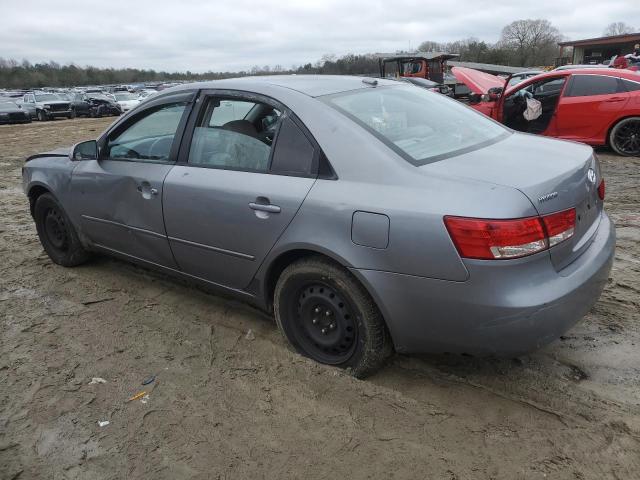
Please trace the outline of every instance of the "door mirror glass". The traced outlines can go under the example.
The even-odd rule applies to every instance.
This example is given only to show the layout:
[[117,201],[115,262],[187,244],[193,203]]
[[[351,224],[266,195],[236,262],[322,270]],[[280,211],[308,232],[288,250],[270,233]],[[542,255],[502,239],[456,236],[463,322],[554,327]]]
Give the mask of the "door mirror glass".
[[96,160],[98,153],[97,143],[94,139],[76,144],[73,148],[70,156],[71,160],[79,161],[84,160]]

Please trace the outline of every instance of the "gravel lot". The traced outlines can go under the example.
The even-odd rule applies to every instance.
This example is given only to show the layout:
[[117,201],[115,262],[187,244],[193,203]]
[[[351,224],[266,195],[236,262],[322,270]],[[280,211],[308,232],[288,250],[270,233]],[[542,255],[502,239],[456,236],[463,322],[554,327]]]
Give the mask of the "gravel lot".
[[[117,260],[101,257],[82,267],[69,270],[52,264],[41,248],[21,187],[20,169],[26,155],[96,137],[113,119],[76,119],[0,128],[0,479],[203,479],[278,478],[589,479],[636,479],[640,477],[640,158],[620,158],[605,150],[599,152],[607,185],[606,208],[617,225],[618,247],[611,278],[603,296],[583,322],[546,349],[524,358],[496,360],[453,356],[414,357],[396,356],[388,367],[367,381],[358,381],[332,368],[319,366],[290,352],[270,318],[237,302],[217,297],[176,281]],[[147,389],[148,399],[126,402],[130,396]],[[140,384],[149,375],[158,375],[149,389]],[[93,376],[105,378],[106,383],[89,384]],[[97,421],[111,422],[101,428]]]

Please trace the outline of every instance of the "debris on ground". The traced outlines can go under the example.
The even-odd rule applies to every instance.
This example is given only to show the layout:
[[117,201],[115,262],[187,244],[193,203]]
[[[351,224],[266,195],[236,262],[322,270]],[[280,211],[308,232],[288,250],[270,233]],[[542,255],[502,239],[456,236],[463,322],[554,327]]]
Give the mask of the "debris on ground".
[[147,393],[146,391],[142,391],[138,393],[129,398],[127,401],[128,402],[134,401],[139,399],[145,396]]
[[99,377],[93,377],[89,383],[87,384],[91,385],[98,384],[103,384],[108,382],[103,378]]

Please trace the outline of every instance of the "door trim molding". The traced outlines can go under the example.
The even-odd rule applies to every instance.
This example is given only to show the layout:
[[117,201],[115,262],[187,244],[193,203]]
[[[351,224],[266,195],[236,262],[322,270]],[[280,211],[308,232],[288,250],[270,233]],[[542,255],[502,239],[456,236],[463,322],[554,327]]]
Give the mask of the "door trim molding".
[[239,252],[224,249],[217,247],[212,246],[190,241],[174,237],[168,236],[167,238],[171,241],[173,241],[194,247],[212,251],[223,254],[252,261],[255,261],[255,256]]
[[118,222],[99,218],[83,214],[81,216],[83,219],[99,223],[107,224],[134,231],[140,233],[156,237],[158,238],[167,239],[167,236],[153,231],[137,227],[135,227]]

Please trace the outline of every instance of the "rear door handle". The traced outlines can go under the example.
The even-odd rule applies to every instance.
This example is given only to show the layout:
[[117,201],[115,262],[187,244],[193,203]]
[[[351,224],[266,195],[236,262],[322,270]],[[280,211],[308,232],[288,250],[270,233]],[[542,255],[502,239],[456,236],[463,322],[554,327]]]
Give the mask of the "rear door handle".
[[254,210],[259,211],[271,213],[279,213],[281,212],[281,208],[279,206],[270,204],[262,204],[253,202],[249,202],[249,207]]
[[626,99],[622,97],[613,97],[604,101],[609,102],[618,102],[623,101]]

